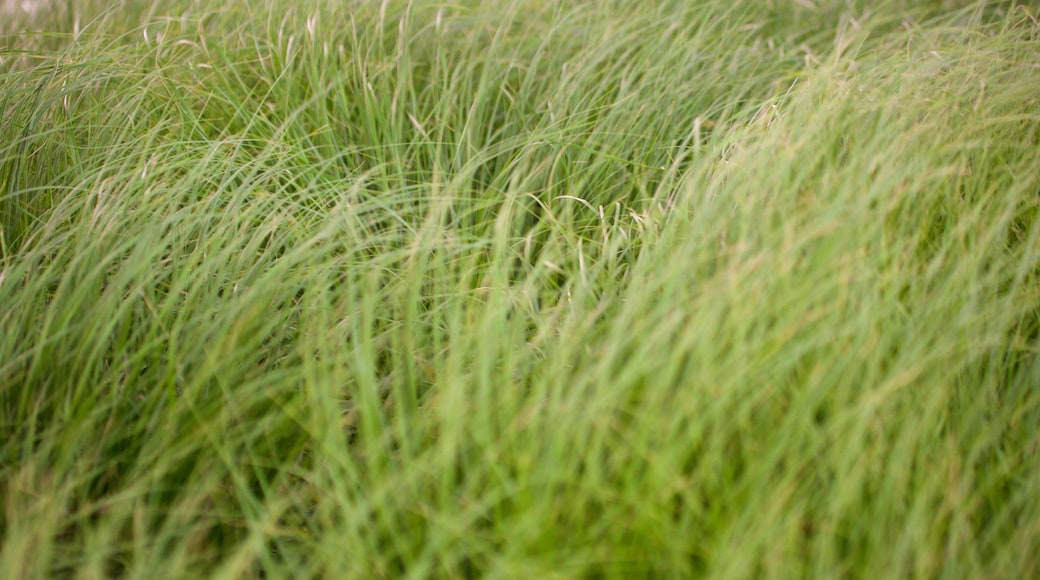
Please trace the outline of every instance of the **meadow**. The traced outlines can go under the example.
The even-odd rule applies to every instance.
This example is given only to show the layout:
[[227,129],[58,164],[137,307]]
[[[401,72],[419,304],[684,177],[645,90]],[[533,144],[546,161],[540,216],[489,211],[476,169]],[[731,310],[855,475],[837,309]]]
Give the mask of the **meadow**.
[[428,578],[767,578],[818,577],[1024,578],[1040,576],[1040,42],[1037,6],[1015,1],[885,0],[368,0],[324,1],[84,0],[32,10],[8,2],[0,32],[0,577]]

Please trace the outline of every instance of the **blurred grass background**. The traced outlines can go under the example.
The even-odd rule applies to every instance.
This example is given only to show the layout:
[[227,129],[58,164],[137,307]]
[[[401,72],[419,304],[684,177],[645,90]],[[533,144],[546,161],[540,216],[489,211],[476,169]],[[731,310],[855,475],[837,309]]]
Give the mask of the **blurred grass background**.
[[1040,199],[1040,29],[1035,8],[1017,2],[885,1],[355,1],[302,3],[76,2],[34,11],[8,5],[0,38],[0,577],[254,577],[1034,577],[1040,548],[1038,203]]

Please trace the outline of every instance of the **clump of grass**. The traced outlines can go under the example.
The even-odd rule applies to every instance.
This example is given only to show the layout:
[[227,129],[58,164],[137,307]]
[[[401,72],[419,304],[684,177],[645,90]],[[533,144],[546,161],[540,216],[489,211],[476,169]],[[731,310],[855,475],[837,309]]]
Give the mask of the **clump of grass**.
[[166,1],[144,10],[81,3],[18,33],[3,29],[0,69],[0,418],[0,575],[185,576],[705,576],[879,575],[1025,577],[1037,575],[1040,395],[1039,131],[1035,69],[1039,31],[1035,13],[1013,2],[889,2],[872,10],[855,3],[500,2],[399,2],[206,7]]

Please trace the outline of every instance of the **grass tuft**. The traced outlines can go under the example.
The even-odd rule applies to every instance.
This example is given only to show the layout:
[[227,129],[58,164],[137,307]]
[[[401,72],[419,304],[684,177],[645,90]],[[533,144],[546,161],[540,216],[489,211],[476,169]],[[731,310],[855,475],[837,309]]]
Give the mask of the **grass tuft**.
[[165,0],[149,4],[83,2],[47,9],[0,8],[0,170],[0,577],[70,576],[367,577],[704,577],[881,576],[1024,578],[1039,575],[1040,452],[1040,86],[1036,79],[1040,30],[1035,9],[1013,1],[735,2],[362,1],[206,5]]

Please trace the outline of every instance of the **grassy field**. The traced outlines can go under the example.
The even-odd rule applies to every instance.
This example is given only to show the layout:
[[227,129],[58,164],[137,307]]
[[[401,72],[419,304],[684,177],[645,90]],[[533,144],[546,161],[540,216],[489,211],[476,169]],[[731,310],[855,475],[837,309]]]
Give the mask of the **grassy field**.
[[82,0],[33,11],[8,2],[0,30],[0,577],[367,577],[446,578],[703,577],[1026,578],[1040,576],[1040,65],[1040,25],[1035,4],[1006,1],[531,0],[227,2]]

